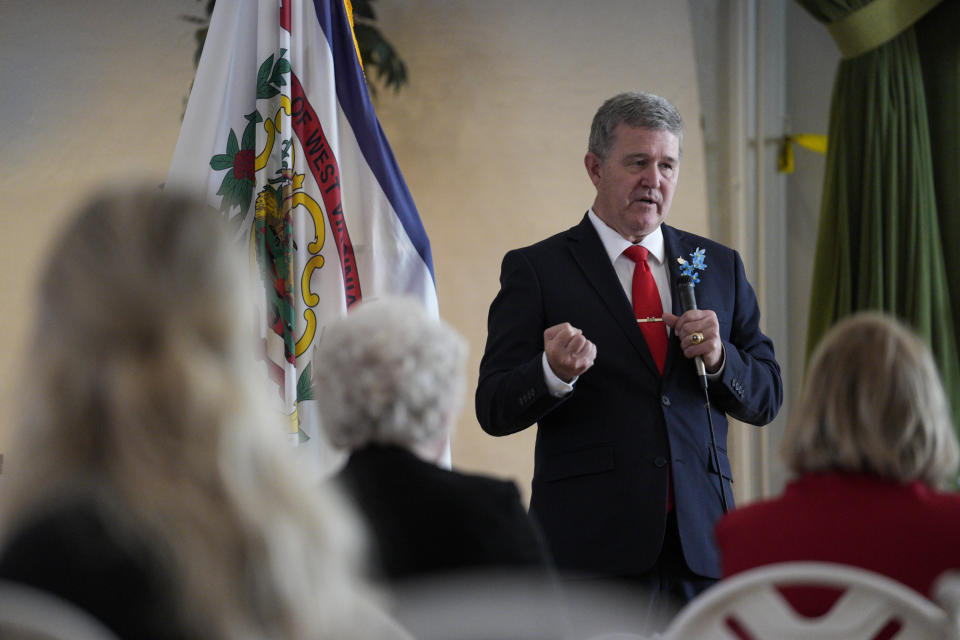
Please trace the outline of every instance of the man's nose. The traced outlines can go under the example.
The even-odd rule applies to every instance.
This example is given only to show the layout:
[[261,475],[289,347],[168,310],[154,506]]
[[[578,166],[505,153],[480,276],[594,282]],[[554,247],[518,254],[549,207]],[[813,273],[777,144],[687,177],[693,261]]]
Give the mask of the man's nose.
[[643,168],[640,174],[640,184],[647,188],[653,188],[655,189],[659,187],[660,173],[655,165],[650,165]]

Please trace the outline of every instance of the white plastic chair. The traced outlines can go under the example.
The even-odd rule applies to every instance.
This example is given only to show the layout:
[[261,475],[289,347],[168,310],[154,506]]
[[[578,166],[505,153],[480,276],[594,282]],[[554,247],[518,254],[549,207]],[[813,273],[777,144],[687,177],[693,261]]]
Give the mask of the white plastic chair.
[[939,576],[932,587],[932,591],[935,601],[945,609],[950,619],[951,633],[950,638],[960,638],[960,570],[948,570]]
[[89,614],[63,599],[39,590],[12,582],[0,581],[0,637],[4,640],[117,640],[116,636]]
[[[912,589],[885,576],[858,568],[828,563],[798,562],[769,565],[741,573],[719,583],[688,604],[673,621],[663,636],[668,640],[736,640],[741,638],[728,623],[733,620],[755,640],[807,640],[818,639],[871,640],[891,621],[896,620],[902,626],[893,637],[897,640],[930,639],[957,639],[950,617],[946,611]],[[796,612],[776,588],[787,586],[816,586],[842,589],[843,593],[826,615],[815,618],[805,617]]]

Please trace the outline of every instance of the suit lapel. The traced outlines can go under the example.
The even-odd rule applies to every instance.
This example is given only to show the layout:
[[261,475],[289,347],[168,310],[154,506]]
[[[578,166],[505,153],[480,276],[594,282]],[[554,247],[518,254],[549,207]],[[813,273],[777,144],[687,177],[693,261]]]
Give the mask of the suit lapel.
[[600,297],[609,312],[651,371],[659,377],[659,372],[641,330],[637,325],[633,310],[624,292],[603,245],[588,217],[584,216],[582,222],[570,230],[567,237],[569,249],[574,259]]
[[[686,256],[687,250],[678,231],[662,223],[661,228],[663,233],[665,254],[664,259],[669,275],[671,292],[672,308],[671,313],[677,316],[681,315],[681,305],[679,297],[679,292],[676,285],[681,274],[677,258]],[[674,361],[684,359],[680,346],[680,342],[675,333],[671,330],[664,370],[665,378],[670,372]]]

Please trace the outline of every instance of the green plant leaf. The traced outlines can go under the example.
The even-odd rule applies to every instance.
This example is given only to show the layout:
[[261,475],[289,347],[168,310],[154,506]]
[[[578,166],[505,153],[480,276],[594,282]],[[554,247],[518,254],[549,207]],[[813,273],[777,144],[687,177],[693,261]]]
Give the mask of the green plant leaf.
[[298,403],[303,401],[314,400],[315,396],[312,381],[312,363],[308,363],[299,377],[297,385],[297,401]]
[[259,67],[257,78],[257,83],[258,89],[262,86],[267,85],[273,65],[274,57],[272,53]]
[[226,153],[230,156],[235,156],[240,149],[238,141],[235,132],[231,129],[228,136]]
[[375,21],[376,19],[371,0],[352,0],[351,4],[353,9],[354,19],[360,18]]
[[210,167],[215,170],[222,170],[232,168],[234,159],[233,157],[226,154],[219,154],[210,159]]
[[245,150],[253,149],[256,141],[256,123],[253,121],[247,123],[241,142],[241,148]]
[[249,122],[245,128],[241,143],[241,149],[250,150],[254,149],[256,138],[256,125],[264,120],[261,115],[257,110],[243,116]]
[[[352,0],[354,20],[354,28],[361,56],[366,68],[365,79],[371,95],[375,97],[377,92],[373,78],[397,92],[408,83],[406,66],[394,49],[383,36],[375,24],[376,15],[373,9],[373,0]],[[274,65],[272,56],[263,63],[258,71],[257,97],[261,99],[273,97],[278,93],[277,86],[285,86],[285,80],[281,76],[290,71],[290,64],[288,60],[279,60]],[[207,36],[209,23],[215,4],[215,0],[205,0],[205,17],[181,16],[181,19],[198,26],[194,33],[197,45],[194,56],[194,67],[198,65]],[[287,52],[283,48],[279,54],[282,59]]]
[[[376,70],[376,77],[384,82],[386,88],[393,88],[394,92],[398,92],[402,86],[407,85],[407,72],[405,63],[400,58],[392,46],[374,26],[363,23],[357,23],[354,28],[360,53],[366,67],[371,70]],[[367,84],[373,87],[369,80]]]

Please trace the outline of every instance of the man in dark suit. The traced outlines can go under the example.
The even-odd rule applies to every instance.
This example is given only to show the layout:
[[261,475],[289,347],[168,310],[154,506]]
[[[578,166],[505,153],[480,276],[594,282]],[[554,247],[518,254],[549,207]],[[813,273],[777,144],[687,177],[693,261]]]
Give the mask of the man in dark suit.
[[[594,118],[585,166],[598,195],[579,225],[531,246],[508,252],[502,262],[501,289],[490,308],[486,349],[480,367],[475,409],[480,423],[489,434],[504,436],[538,423],[530,510],[543,529],[559,569],[578,576],[623,578],[650,591],[654,600],[684,603],[721,576],[712,528],[722,513],[721,485],[732,508],[731,473],[726,453],[727,415],[758,426],[771,422],[782,404],[782,382],[772,343],[760,330],[757,300],[738,253],[715,242],[665,225],[680,169],[682,121],[674,105],[656,95],[631,93],[618,95],[605,102]],[[719,455],[719,473],[713,459],[703,391],[692,358],[701,357],[708,373],[710,407]],[[676,285],[682,271],[695,273],[698,309],[682,312]],[[642,285],[656,283],[646,300],[635,294],[634,258]],[[635,244],[646,249],[639,258],[626,255]],[[635,315],[652,303],[657,311]]]

